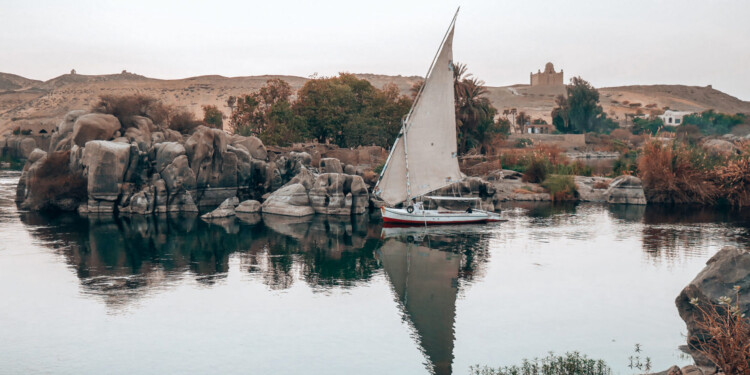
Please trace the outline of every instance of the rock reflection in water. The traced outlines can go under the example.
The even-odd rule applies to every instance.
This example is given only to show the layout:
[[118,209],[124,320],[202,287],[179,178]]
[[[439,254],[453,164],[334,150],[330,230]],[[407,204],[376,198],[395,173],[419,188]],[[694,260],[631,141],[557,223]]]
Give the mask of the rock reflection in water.
[[200,283],[209,286],[227,277],[233,253],[238,256],[240,270],[251,275],[273,289],[290,288],[296,280],[302,280],[316,290],[334,287],[347,287],[370,280],[381,268],[390,282],[404,319],[413,330],[414,339],[426,358],[429,371],[438,374],[450,374],[453,360],[455,309],[459,289],[480,275],[488,258],[486,232],[468,230],[464,227],[451,231],[451,227],[405,229],[385,238],[379,225],[363,214],[353,219],[321,216],[302,218],[268,215],[207,222],[195,216],[128,217],[63,215],[51,216],[33,213],[22,213],[21,218],[35,238],[61,255],[76,272],[85,293],[96,296],[112,308],[124,307],[152,291],[175,285],[184,278],[192,277]]
[[122,305],[147,292],[152,287],[169,285],[191,275],[200,283],[210,285],[225,278],[229,269],[229,258],[236,253],[239,257],[241,269],[257,276],[272,289],[288,289],[295,280],[295,264],[299,265],[300,277],[315,287],[347,286],[370,278],[379,267],[374,258],[373,251],[380,239],[369,232],[368,217],[363,215],[351,220],[321,216],[299,219],[265,215],[262,219],[251,217],[206,222],[195,216],[96,216],[82,217],[70,214],[51,216],[34,213],[23,213],[21,218],[31,229],[33,235],[60,253],[75,270],[86,292],[102,296],[108,305]]

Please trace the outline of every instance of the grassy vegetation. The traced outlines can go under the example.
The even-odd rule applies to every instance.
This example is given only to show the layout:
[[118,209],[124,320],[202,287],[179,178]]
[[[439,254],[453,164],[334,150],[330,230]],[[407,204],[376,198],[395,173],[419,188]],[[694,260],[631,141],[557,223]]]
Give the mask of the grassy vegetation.
[[739,155],[728,155],[707,152],[700,147],[686,142],[675,141],[665,145],[656,140],[645,145],[637,165],[638,175],[643,181],[645,194],[649,202],[672,203],[693,203],[707,205],[720,204],[724,203],[736,206],[750,206],[750,150],[747,146]]
[[501,153],[498,157],[502,168],[524,173],[523,182],[539,183],[543,182],[546,178],[548,174],[591,176],[593,172],[592,168],[583,164],[579,161],[571,161],[563,154],[563,150],[555,146],[538,146],[533,149],[514,149]]
[[697,298],[690,301],[696,307],[699,317],[697,321],[698,330],[704,333],[690,338],[690,347],[707,357],[720,369],[726,374],[745,374],[750,373],[750,320],[741,312],[739,302],[739,286],[734,286],[735,296],[734,302],[731,297],[719,297],[719,304],[709,304],[705,306],[701,306]]
[[578,196],[577,187],[572,176],[568,175],[549,175],[542,184],[542,187],[548,190],[552,200],[555,201],[567,201],[576,200]]
[[622,154],[617,158],[613,164],[613,169],[611,177],[616,177],[622,175],[637,175],[637,163],[638,151],[634,150],[630,150]]
[[186,110],[182,110],[165,104],[155,98],[140,94],[119,96],[113,95],[102,95],[100,99],[92,109],[94,112],[101,113],[110,114],[117,117],[123,127],[126,128],[134,126],[134,116],[141,116],[146,117],[152,120],[154,124],[166,126],[171,129],[184,133],[188,133],[199,125],[214,126],[214,124],[197,120],[192,112]]
[[494,368],[486,366],[470,366],[469,373],[472,375],[574,375],[611,375],[612,371],[604,361],[591,359],[577,352],[563,354],[558,356],[551,352],[546,358],[536,358],[532,360],[524,360],[520,366],[510,366]]

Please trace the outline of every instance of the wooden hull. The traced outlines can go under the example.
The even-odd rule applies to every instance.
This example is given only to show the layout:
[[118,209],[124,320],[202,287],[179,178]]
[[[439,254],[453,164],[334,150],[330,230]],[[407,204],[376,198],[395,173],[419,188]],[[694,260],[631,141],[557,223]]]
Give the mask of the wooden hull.
[[382,207],[381,211],[384,224],[395,225],[437,225],[460,224],[485,223],[487,222],[502,221],[497,214],[481,210],[475,210],[471,212],[453,211],[423,210],[416,210],[409,212],[405,209],[390,208]]

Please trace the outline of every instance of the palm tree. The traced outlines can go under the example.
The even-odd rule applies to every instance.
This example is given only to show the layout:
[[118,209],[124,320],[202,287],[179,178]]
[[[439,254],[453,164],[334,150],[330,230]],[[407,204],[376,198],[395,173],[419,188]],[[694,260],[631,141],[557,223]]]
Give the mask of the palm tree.
[[[466,65],[461,63],[454,63],[453,68],[454,88],[456,111],[456,120],[457,132],[459,136],[459,152],[464,153],[468,150],[469,143],[476,144],[482,143],[486,129],[487,122],[493,122],[493,118],[496,110],[485,95],[488,93],[483,81],[473,77],[467,71]],[[480,128],[480,124],[485,125]]]

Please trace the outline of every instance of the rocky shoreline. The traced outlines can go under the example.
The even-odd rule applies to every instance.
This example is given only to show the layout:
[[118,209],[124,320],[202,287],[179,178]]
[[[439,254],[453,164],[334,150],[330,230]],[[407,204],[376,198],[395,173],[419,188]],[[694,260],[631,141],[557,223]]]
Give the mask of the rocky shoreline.
[[[78,110],[69,112],[47,140],[40,142],[31,137],[13,136],[0,139],[1,153],[27,159],[17,190],[17,201],[22,208],[33,210],[57,210],[104,214],[153,214],[210,210],[235,197],[237,202],[256,201],[262,212],[290,216],[304,216],[313,214],[344,215],[360,214],[383,204],[369,194],[378,177],[373,167],[383,163],[387,154],[382,148],[373,147],[354,150],[342,149],[319,150],[315,148],[268,149],[258,138],[231,135],[221,130],[200,126],[185,134],[154,124],[149,118],[134,116],[126,129],[115,116]],[[472,177],[441,190],[437,194],[481,197],[483,208],[493,210],[503,201],[548,201],[552,198],[537,184],[523,183],[518,172],[503,170],[484,177]],[[622,204],[646,204],[640,180],[628,175],[616,179],[577,176],[575,180],[580,194],[578,200]],[[78,190],[62,189],[76,181],[81,185]]]

